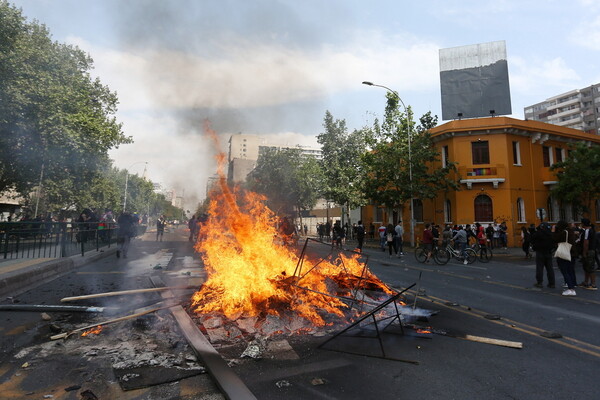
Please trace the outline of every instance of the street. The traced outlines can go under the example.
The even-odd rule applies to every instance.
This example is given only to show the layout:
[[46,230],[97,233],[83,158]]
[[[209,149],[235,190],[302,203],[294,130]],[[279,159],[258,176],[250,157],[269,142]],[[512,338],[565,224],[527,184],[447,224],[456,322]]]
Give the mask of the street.
[[[335,331],[331,329],[322,334],[276,337],[290,344],[286,351],[267,353],[259,360],[240,357],[248,343],[240,341],[214,344],[216,348],[257,399],[470,399],[474,398],[501,399],[593,398],[600,355],[598,292],[577,289],[577,297],[561,297],[562,278],[557,270],[557,289],[534,288],[535,268],[533,260],[524,260],[520,249],[498,250],[491,262],[466,265],[453,261],[444,266],[418,263],[411,252],[397,259],[374,247],[367,247],[368,265],[374,274],[398,291],[416,283],[405,295],[407,305],[417,309],[430,310],[434,314],[413,323],[434,329],[435,334],[417,335],[405,327],[405,336],[385,332],[381,336],[387,357],[411,362],[382,359],[377,339],[356,337],[336,337],[323,348],[317,348]],[[224,398],[207,374],[194,374],[202,365],[196,361],[166,309],[150,316],[106,326],[101,334],[85,337],[73,336],[63,341],[49,341],[53,325],[70,329],[112,317],[85,313],[50,313],[51,320],[43,320],[38,312],[0,311],[0,391],[2,399],[54,398],[59,399],[91,399],[90,392],[99,399],[189,399]],[[187,238],[187,230],[182,228],[165,233],[165,242],[156,242],[151,232],[133,242],[129,259],[105,258],[8,300],[2,299],[5,304],[59,304],[62,297],[121,290],[153,287],[148,276],[160,274],[170,286],[201,284],[205,273]],[[123,391],[121,370],[134,370],[140,375],[149,372],[127,361],[149,357],[166,370],[184,367],[189,376],[180,375],[175,381]],[[161,301],[160,295],[156,293],[131,297],[110,297],[76,303],[133,310]],[[521,349],[460,339],[466,335],[523,344]],[[192,291],[180,290],[180,298],[187,299]],[[579,279],[583,273],[579,264],[576,268]]]

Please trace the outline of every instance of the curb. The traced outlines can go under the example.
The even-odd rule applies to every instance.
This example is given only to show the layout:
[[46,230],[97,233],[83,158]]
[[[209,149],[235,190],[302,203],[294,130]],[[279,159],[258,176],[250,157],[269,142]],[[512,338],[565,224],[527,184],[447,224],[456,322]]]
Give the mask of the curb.
[[59,276],[81,267],[87,264],[115,254],[117,249],[116,246],[102,248],[97,252],[91,252],[83,256],[78,255],[46,261],[38,264],[34,264],[11,272],[0,274],[0,296],[17,295],[40,285],[54,279]]

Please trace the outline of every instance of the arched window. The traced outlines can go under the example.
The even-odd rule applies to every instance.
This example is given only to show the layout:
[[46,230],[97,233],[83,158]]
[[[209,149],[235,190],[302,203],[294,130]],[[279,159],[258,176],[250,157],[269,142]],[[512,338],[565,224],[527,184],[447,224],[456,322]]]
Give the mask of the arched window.
[[416,222],[423,222],[423,204],[421,200],[419,199],[413,199],[413,216]]
[[474,201],[475,221],[480,222],[491,222],[495,219],[493,217],[493,212],[492,201],[490,197],[486,195],[478,195]]
[[447,199],[444,203],[444,220],[447,224],[448,223],[452,222],[452,214],[451,201]]
[[522,198],[518,198],[517,201],[517,218],[518,222],[526,222],[525,210],[525,206],[524,201]]

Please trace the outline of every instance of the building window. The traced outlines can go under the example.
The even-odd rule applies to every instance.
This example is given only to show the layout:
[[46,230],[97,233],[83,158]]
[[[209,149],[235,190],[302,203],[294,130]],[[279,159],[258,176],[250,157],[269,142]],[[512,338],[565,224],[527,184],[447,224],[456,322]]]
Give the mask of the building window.
[[595,202],[595,210],[596,222],[600,222],[600,200],[597,199]]
[[419,199],[413,199],[413,216],[416,222],[423,222],[423,204],[421,200]]
[[489,164],[489,146],[488,141],[478,141],[476,142],[472,142],[472,156],[473,164]]
[[444,220],[447,224],[448,223],[452,222],[452,216],[451,201],[447,199],[444,203]]
[[556,221],[557,215],[558,217],[560,212],[559,209],[558,202],[551,196],[549,196],[547,202],[547,220],[550,221]]
[[542,146],[543,158],[543,166],[546,167],[550,167],[551,165],[551,161],[550,156],[551,158],[550,148],[547,146]]
[[556,162],[560,162],[564,161],[564,149],[560,148],[555,148],[556,158]]
[[383,209],[382,207],[374,206],[375,210],[375,222],[382,222],[383,220]]
[[493,215],[493,210],[492,201],[490,197],[486,195],[478,195],[474,200],[475,222],[491,222],[494,220]]
[[522,223],[526,222],[525,211],[525,206],[524,201],[522,198],[518,198],[517,201],[517,216],[518,222]]
[[521,165],[520,148],[520,143],[517,141],[513,141],[512,143],[513,157],[513,164],[516,165]]
[[449,156],[449,150],[448,146],[443,146],[442,149],[442,167],[446,167],[448,166]]

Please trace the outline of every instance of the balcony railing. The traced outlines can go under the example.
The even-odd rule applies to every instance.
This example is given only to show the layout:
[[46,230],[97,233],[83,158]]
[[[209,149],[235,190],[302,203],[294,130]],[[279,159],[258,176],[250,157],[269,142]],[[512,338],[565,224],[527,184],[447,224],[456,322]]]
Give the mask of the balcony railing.
[[459,166],[458,171],[462,179],[469,178],[467,179],[472,179],[496,177],[505,177],[506,173],[505,166],[500,164],[496,165],[487,167],[473,167]]

